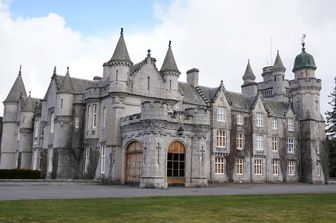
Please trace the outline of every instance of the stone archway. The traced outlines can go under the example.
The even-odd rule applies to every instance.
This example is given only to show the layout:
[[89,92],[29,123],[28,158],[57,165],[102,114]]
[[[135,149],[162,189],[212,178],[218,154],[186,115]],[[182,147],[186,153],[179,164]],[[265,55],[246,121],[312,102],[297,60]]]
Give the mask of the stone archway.
[[137,141],[134,141],[127,146],[126,151],[126,163],[125,167],[126,171],[125,182],[127,184],[139,184],[141,175],[142,174],[143,158],[143,144]]
[[180,142],[179,141],[175,141],[170,144],[168,148],[167,159],[167,181],[168,185],[172,186],[173,185],[185,185],[185,181],[186,153],[186,149],[184,145]]

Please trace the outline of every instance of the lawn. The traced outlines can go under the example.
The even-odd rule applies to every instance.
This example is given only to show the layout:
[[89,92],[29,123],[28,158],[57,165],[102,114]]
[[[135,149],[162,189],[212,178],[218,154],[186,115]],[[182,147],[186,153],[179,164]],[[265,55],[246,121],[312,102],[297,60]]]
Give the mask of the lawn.
[[45,200],[0,201],[0,222],[80,222],[181,222],[336,222],[336,194],[305,194],[301,195],[249,195],[227,196],[200,196],[166,197],[124,198],[100,199]]

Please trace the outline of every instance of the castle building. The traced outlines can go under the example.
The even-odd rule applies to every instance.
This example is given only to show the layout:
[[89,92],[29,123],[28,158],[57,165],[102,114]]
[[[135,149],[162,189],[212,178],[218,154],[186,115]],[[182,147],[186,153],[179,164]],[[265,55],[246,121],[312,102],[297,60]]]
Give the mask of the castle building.
[[92,80],[84,80],[71,77],[69,67],[64,77],[58,74],[55,68],[47,91],[43,99],[34,98],[26,92],[21,73],[21,69],[4,103],[3,132],[0,157],[0,169],[20,168],[25,169],[40,169],[44,178],[79,179],[102,179],[109,182],[124,184],[134,184],[143,187],[165,188],[171,185],[196,186],[206,186],[210,183],[233,182],[258,183],[296,182],[325,183],[324,136],[325,123],[320,113],[320,100],[321,80],[315,77],[316,67],[313,56],[307,53],[303,42],[301,53],[296,56],[293,70],[295,77],[292,81],[285,78],[286,69],[278,52],[273,66],[264,67],[262,72],[263,82],[257,83],[249,61],[242,77],[241,93],[226,90],[222,80],[217,88],[204,87],[199,84],[199,70],[195,68],[188,70],[186,82],[179,82],[180,71],[175,61],[170,41],[161,69],[156,68],[156,59],[152,57],[150,49],[142,61],[134,64],[129,56],[124,37],[123,29],[111,59],[103,64],[103,75]]

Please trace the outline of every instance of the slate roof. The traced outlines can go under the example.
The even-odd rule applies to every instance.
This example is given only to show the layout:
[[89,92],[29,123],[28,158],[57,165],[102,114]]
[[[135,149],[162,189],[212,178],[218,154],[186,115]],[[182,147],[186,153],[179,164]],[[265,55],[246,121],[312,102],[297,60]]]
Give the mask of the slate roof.
[[[73,93],[76,94],[84,94],[85,90],[86,89],[94,85],[96,82],[92,80],[87,80],[75,78],[70,77],[71,81],[73,85]],[[61,86],[61,84],[62,84],[65,77],[65,76],[56,75],[55,77],[56,79],[56,83],[58,90]]]
[[283,63],[279,54],[279,50],[278,49],[277,54],[274,64],[273,68],[277,70],[283,71],[283,73],[286,69],[283,64]]
[[246,111],[246,112],[250,110],[255,99],[255,96],[249,96],[244,94],[228,91],[225,92],[228,99],[231,103],[231,108],[242,111]]
[[175,60],[171,47],[171,41],[169,41],[169,44],[167,52],[163,63],[161,68],[160,72],[176,72],[180,74],[180,71],[179,71],[177,66]]
[[123,28],[121,28],[120,38],[119,39],[114,52],[111,59],[106,63],[115,62],[127,62],[131,64],[132,64],[131,59],[130,59],[126,45],[123,34]]
[[250,63],[249,59],[248,62],[247,66],[245,70],[245,72],[242,78],[245,82],[251,82],[251,81],[253,82],[256,78],[256,76],[254,74],[250,64]]
[[37,104],[39,104],[40,100],[41,99],[35,98],[30,97],[32,96],[28,96],[25,101],[23,107],[22,111],[25,112],[34,112]]
[[290,107],[288,103],[284,103],[284,102],[269,100],[263,99],[263,104],[264,102],[265,107],[270,113],[271,116],[282,117],[286,116],[285,115],[288,111]]
[[59,89],[58,88],[58,93],[67,93],[71,94],[75,91],[74,90],[71,78],[69,72],[69,66],[67,69],[67,73],[66,73],[65,77],[64,77]]
[[207,105],[205,103],[197,92],[195,88],[188,84],[183,82],[179,82],[178,85],[178,89],[180,93],[184,98],[183,97],[183,102],[186,103],[198,105],[203,105],[203,106]]
[[20,96],[27,96],[24,84],[22,79],[21,72],[21,68],[20,71],[12,87],[9,92],[9,93],[4,102],[17,102],[20,98]]

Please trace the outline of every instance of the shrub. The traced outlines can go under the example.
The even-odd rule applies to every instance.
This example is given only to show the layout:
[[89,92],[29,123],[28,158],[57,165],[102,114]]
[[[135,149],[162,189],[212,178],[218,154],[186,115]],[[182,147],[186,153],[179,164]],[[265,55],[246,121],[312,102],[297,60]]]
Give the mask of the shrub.
[[39,170],[20,169],[19,169],[0,169],[0,179],[40,179],[41,173],[41,171]]

